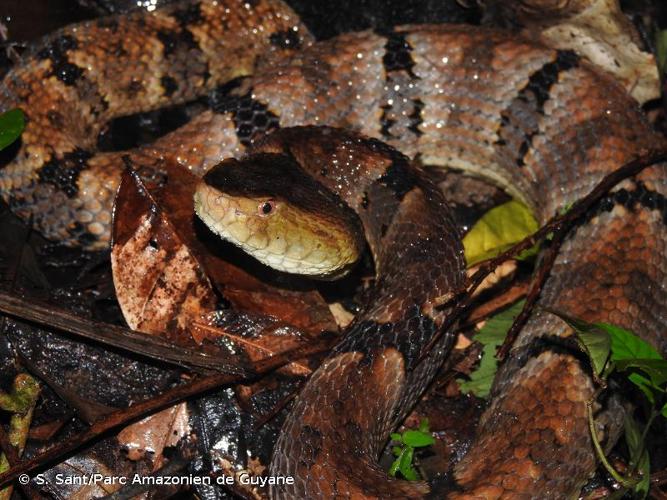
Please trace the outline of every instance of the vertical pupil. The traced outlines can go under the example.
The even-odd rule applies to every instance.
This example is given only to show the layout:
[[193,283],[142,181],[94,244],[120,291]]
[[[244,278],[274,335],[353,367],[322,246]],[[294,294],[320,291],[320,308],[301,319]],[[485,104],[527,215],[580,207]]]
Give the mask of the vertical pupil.
[[272,204],[269,202],[265,202],[262,207],[262,212],[265,214],[269,214],[272,210]]

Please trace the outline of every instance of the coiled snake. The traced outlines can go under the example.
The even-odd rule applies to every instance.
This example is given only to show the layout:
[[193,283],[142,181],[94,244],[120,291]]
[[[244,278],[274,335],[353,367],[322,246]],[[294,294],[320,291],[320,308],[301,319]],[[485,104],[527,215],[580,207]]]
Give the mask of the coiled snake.
[[[11,208],[50,238],[96,250],[108,244],[111,202],[124,164],[153,170],[169,159],[201,174],[227,157],[237,156],[267,130],[298,125],[327,125],[347,128],[382,140],[426,164],[457,168],[490,178],[530,205],[542,222],[588,192],[605,175],[647,148],[663,144],[663,138],[653,132],[634,101],[612,80],[569,51],[556,51],[500,31],[466,26],[409,26],[387,33],[359,32],[315,44],[291,10],[277,1],[183,1],[151,13],[139,12],[68,27],[50,36],[5,77],[0,88],[0,110],[20,106],[28,114],[19,152],[0,172],[0,192]],[[255,147],[260,159],[279,159],[278,170],[312,176],[359,215],[375,259],[378,274],[373,298],[333,352],[311,378],[290,413],[274,451],[271,472],[295,476],[295,485],[271,493],[276,497],[412,497],[426,493],[426,484],[390,481],[375,462],[389,430],[403,418],[444,358],[451,339],[447,335],[425,361],[418,362],[420,349],[436,331],[446,312],[435,313],[429,301],[462,283],[462,261],[458,238],[437,190],[406,158],[385,146],[329,129],[296,129],[283,132]],[[475,443],[457,468],[455,490],[449,496],[551,498],[575,494],[596,467],[584,407],[594,391],[586,366],[557,345],[570,330],[557,318],[538,311],[532,315],[498,376]],[[539,302],[587,320],[611,322],[645,335],[661,352],[666,352],[667,254],[667,170],[661,164],[622,184],[566,239]],[[111,118],[189,100],[231,79],[251,74],[208,110],[155,143],[124,152],[97,152],[96,137]],[[203,185],[225,185],[212,172]],[[240,163],[265,164],[254,155]]]

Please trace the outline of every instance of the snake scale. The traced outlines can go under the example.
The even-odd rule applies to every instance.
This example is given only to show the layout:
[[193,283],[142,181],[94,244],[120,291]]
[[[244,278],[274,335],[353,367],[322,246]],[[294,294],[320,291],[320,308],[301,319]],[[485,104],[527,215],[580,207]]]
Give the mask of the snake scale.
[[[457,168],[492,179],[532,207],[541,223],[588,192],[604,175],[665,139],[653,132],[637,105],[614,81],[571,52],[551,49],[502,31],[469,26],[433,25],[399,27],[387,33],[358,32],[315,43],[292,11],[277,0],[182,1],[150,13],[141,11],[67,27],[47,37],[6,75],[0,87],[0,111],[18,106],[26,111],[27,125],[15,157],[0,170],[0,192],[11,208],[49,238],[94,250],[108,245],[111,205],[121,172],[128,163],[141,172],[158,170],[163,161],[175,161],[201,175],[226,157],[238,156],[264,133],[280,126],[323,125],[347,128],[381,140],[424,164]],[[273,154],[286,155],[307,173],[317,164],[320,179],[359,214],[375,257],[378,274],[373,299],[304,388],[289,415],[274,450],[271,473],[295,476],[295,484],[271,491],[274,498],[417,497],[427,493],[427,484],[390,480],[377,464],[377,456],[391,428],[398,424],[430,380],[452,341],[448,334],[422,363],[418,353],[444,320],[428,301],[463,282],[460,244],[439,193],[420,170],[391,148],[334,131],[323,144],[317,136],[327,129],[295,129],[253,146]],[[456,468],[450,498],[557,498],[575,495],[596,467],[584,407],[595,390],[585,363],[563,345],[571,331],[557,318],[539,311],[531,316],[497,378],[474,444]],[[663,353],[667,350],[667,168],[658,164],[620,185],[567,237],[539,302],[586,320],[610,322],[639,332]],[[193,99],[235,78],[226,94],[211,99],[211,108],[154,143],[127,151],[102,153],[95,148],[98,134],[112,118]],[[346,175],[325,160],[344,157],[349,165],[365,168]]]

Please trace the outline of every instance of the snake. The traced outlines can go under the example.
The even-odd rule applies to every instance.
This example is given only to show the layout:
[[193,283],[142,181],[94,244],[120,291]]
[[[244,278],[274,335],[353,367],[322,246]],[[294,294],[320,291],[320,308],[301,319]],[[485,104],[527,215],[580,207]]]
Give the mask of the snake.
[[[555,49],[502,30],[462,25],[403,25],[384,32],[361,31],[315,42],[290,8],[277,0],[188,0],[149,12],[137,11],[65,27],[42,40],[1,80],[0,111],[19,106],[26,113],[26,128],[12,158],[0,171],[0,193],[12,210],[49,238],[93,251],[108,246],[113,196],[121,173],[129,164],[140,173],[157,171],[164,162],[175,162],[203,177],[195,196],[200,217],[214,230],[266,263],[283,270],[332,277],[349,269],[367,241],[377,273],[368,302],[296,398],[275,445],[269,474],[293,477],[293,483],[272,486],[273,498],[418,498],[429,494],[429,484],[390,479],[377,462],[389,432],[401,422],[449,354],[454,334],[446,332],[426,357],[421,352],[443,325],[450,310],[433,305],[464,282],[464,267],[459,237],[442,196],[420,165],[458,169],[494,182],[530,207],[541,224],[590,192],[603,177],[649,149],[664,146],[664,138],[653,129],[637,104],[614,79],[570,50]],[[474,442],[454,470],[447,498],[558,498],[576,496],[595,470],[596,462],[586,411],[596,389],[586,360],[567,346],[573,331],[547,308],[592,322],[604,321],[635,331],[663,353],[667,352],[667,166],[658,163],[617,185],[565,239],[534,311],[498,372]],[[116,117],[189,101],[214,90],[207,110],[155,142],[124,151],[99,151],[96,136]],[[597,404],[595,430],[604,446],[614,443],[613,425],[602,418],[607,408]],[[292,241],[279,241],[314,216],[327,223],[298,230]],[[322,243],[304,244],[316,235]]]

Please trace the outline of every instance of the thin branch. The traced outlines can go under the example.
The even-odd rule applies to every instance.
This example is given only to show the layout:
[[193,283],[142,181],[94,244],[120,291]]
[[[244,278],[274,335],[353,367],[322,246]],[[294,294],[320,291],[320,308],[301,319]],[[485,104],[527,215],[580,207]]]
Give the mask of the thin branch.
[[297,388],[293,390],[287,395],[282,398],[264,415],[260,417],[254,425],[254,429],[260,429],[263,427],[280,413],[300,392],[303,387],[303,384],[299,384]]
[[240,375],[216,374],[206,377],[200,378],[189,384],[173,388],[158,396],[142,402],[137,403],[125,409],[115,411],[80,434],[61,443],[48,450],[14,466],[4,473],[0,474],[0,486],[4,486],[17,478],[20,474],[29,473],[37,469],[53,463],[75,451],[110,430],[173,405],[188,398],[225,385],[241,382],[243,379]]
[[522,309],[516,317],[506,335],[505,338],[496,355],[497,359],[500,361],[504,360],[526,322],[530,316],[534,307],[538,300],[544,285],[550,273],[563,241],[569,231],[569,227],[566,229],[554,232],[550,247],[543,252],[539,267],[535,276],[532,281]]
[[[482,283],[499,265],[515,257],[525,250],[529,249],[552,233],[554,234],[552,247],[557,247],[577,221],[582,217],[614,187],[625,179],[636,175],[648,167],[667,160],[667,149],[645,150],[636,158],[606,176],[584,197],[576,201],[566,213],[555,216],[537,231],[498,256],[481,264],[479,269],[468,281],[466,287],[457,294],[456,304],[440,330],[422,350],[420,361],[424,359],[444,334],[448,332],[454,323],[470,306],[474,299],[473,294]],[[499,360],[503,360],[508,353],[539,295],[543,283],[549,273],[558,251],[554,251],[552,255],[545,253],[542,266],[531,289],[524,308],[516,319],[497,355]]]
[[98,422],[96,422],[83,432],[26,461],[18,463],[0,475],[0,488],[17,478],[20,474],[29,473],[53,463],[67,456],[111,430],[119,427],[171,406],[184,400],[222,386],[251,381],[288,363],[290,359],[295,359],[328,351],[331,347],[331,342],[297,349],[276,355],[259,362],[255,365],[254,375],[248,376],[233,374],[220,373],[196,379],[189,384],[173,388],[158,396],[111,413]]
[[500,295],[499,295],[471,310],[470,314],[466,319],[466,323],[457,327],[456,331],[460,332],[472,327],[481,321],[485,320],[494,315],[500,310],[514,303],[519,299],[527,295],[530,289],[530,283],[526,282],[522,282],[514,285]]
[[529,317],[540,295],[542,288],[548,277],[561,245],[569,232],[579,220],[619,183],[640,173],[644,169],[657,163],[667,161],[667,150],[660,149],[648,152],[607,175],[595,187],[590,193],[573,204],[569,211],[564,214],[557,216],[535,234],[542,241],[549,233],[553,233],[550,249],[544,252],[542,262],[522,310],[517,316],[497,354],[497,358],[501,361],[505,359],[516,339],[521,329]]
[[16,318],[63,331],[135,354],[199,372],[203,369],[236,374],[248,377],[253,375],[251,371],[230,363],[229,358],[173,344],[159,338],[114,325],[95,321],[83,318],[63,309],[29,299],[15,297],[0,290],[0,312]]

